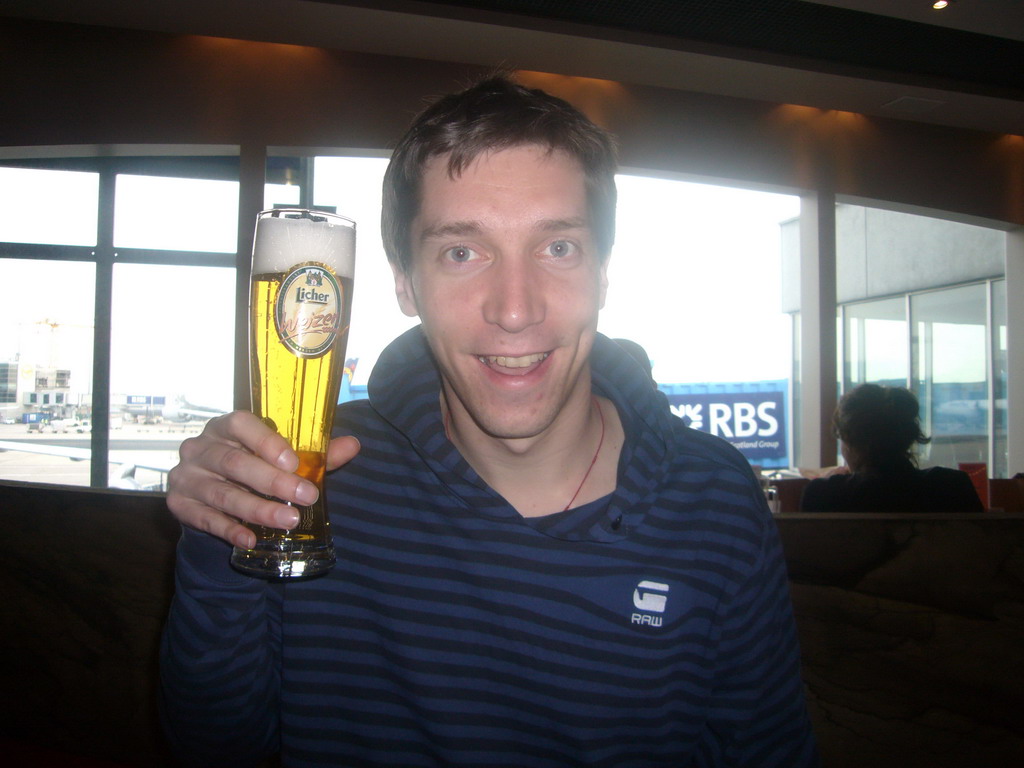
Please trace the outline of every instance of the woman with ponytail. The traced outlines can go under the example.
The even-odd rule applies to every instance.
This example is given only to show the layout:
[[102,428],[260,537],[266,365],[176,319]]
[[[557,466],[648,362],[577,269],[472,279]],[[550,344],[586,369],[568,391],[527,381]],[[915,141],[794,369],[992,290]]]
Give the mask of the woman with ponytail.
[[849,471],[813,480],[804,490],[800,511],[886,512],[982,512],[983,507],[969,477],[961,471],[943,467],[934,467],[923,470],[917,468],[914,448],[931,440],[921,431],[918,401],[912,392],[904,388],[864,384],[853,389],[841,398],[833,420],[833,427]]

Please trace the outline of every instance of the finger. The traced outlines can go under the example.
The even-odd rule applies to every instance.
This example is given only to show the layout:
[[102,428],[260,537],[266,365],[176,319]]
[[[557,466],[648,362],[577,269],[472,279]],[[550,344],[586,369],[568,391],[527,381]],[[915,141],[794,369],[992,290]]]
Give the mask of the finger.
[[[305,505],[312,504],[318,497],[318,490],[315,484],[291,472],[273,466],[259,456],[253,454],[244,449],[224,444],[215,444],[207,447],[207,455],[204,465],[213,475],[225,478],[235,484],[244,486],[258,493],[285,501]],[[234,514],[235,509],[217,504],[219,508]]]
[[235,546],[245,549],[249,549],[255,546],[256,536],[251,530],[234,519],[203,504],[190,500],[182,504],[173,504],[169,497],[168,503],[177,518],[182,524],[207,533],[222,539]]
[[326,466],[328,471],[336,469],[349,461],[359,453],[361,446],[357,438],[353,436],[343,436],[331,440],[328,446]]
[[282,529],[292,529],[300,522],[297,507],[282,503],[278,499],[268,498],[253,493],[247,488],[241,488],[231,483],[221,481],[204,486],[204,497],[197,499],[210,508],[247,523]]
[[211,420],[204,431],[204,435],[212,438],[235,443],[242,446],[271,464],[289,472],[294,472],[298,467],[298,458],[286,439],[252,413],[245,411],[236,411]]

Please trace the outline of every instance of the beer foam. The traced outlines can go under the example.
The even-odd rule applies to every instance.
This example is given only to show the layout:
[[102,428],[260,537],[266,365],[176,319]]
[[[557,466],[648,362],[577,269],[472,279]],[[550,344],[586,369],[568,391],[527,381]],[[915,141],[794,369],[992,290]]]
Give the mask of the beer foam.
[[283,212],[278,216],[261,215],[257,222],[253,251],[252,274],[284,273],[290,271],[293,266],[308,262],[318,262],[324,264],[340,277],[354,278],[355,242],[355,223],[343,217],[312,212],[312,217],[289,217]]

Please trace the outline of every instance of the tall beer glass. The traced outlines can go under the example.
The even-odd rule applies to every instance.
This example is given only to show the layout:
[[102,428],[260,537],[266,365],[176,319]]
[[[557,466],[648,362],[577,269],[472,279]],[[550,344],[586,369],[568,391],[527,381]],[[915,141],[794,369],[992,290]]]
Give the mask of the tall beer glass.
[[295,505],[300,518],[296,528],[286,531],[252,525],[257,541],[253,549],[235,548],[230,561],[235,568],[250,575],[276,579],[307,577],[325,573],[334,565],[335,558],[323,490],[326,457],[342,376],[351,310],[355,245],[355,222],[336,215],[300,209],[281,209],[259,213],[254,241],[250,301],[251,398],[254,413],[289,441],[299,458],[298,473],[321,489],[319,499],[310,507]]

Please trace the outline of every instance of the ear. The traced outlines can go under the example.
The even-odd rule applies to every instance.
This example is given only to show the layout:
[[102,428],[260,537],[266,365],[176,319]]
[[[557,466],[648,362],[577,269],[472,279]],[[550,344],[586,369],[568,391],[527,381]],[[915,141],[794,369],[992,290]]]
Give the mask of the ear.
[[605,257],[600,267],[599,272],[600,287],[599,288],[599,309],[603,309],[605,305],[608,285],[608,278],[607,274],[608,264],[610,260],[610,255]]
[[419,315],[415,294],[412,277],[409,273],[405,271],[395,262],[391,262],[391,267],[393,272],[395,283],[395,291],[399,306],[404,315],[411,317],[415,317]]

